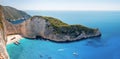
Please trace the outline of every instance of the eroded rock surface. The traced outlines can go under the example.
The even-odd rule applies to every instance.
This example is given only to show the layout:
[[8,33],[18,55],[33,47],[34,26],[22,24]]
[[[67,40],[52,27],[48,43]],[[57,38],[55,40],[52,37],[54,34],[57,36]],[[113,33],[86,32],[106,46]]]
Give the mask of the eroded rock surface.
[[[61,22],[63,21],[58,20],[55,18],[51,17],[35,16],[27,20],[20,24],[15,24],[15,25],[9,22],[5,21],[7,28],[5,28],[9,31],[7,31],[7,35],[14,34],[19,34],[23,36],[23,37],[30,38],[36,38],[38,36],[42,38],[48,39],[54,41],[59,42],[72,41],[79,40],[85,38],[100,36],[101,34],[99,30],[97,29],[90,28],[80,25],[69,25],[65,23]],[[58,22],[59,23],[57,23],[54,22]],[[52,23],[56,23],[55,24],[54,24]]]
[[3,59],[9,59],[9,56],[6,50],[6,45],[7,41],[6,36],[6,29],[4,21],[5,20],[2,12],[3,12],[3,9],[1,5],[0,7],[0,58]]

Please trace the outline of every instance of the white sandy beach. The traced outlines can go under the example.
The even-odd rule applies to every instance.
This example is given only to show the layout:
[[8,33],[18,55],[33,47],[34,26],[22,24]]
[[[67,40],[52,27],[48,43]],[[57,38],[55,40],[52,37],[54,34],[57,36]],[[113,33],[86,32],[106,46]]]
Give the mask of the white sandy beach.
[[18,35],[10,35],[8,36],[7,37],[7,41],[8,39],[7,44],[8,44],[16,42],[17,41],[18,43],[21,38],[22,40],[22,36]]

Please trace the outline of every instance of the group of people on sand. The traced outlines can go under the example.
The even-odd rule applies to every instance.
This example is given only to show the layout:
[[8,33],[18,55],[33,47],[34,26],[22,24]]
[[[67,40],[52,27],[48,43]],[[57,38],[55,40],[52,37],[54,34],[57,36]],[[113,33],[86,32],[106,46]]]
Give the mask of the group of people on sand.
[[[17,41],[15,41],[14,44],[19,45],[17,44],[21,44]],[[17,39],[15,38],[17,37],[13,37],[13,38],[10,39],[12,40]]]

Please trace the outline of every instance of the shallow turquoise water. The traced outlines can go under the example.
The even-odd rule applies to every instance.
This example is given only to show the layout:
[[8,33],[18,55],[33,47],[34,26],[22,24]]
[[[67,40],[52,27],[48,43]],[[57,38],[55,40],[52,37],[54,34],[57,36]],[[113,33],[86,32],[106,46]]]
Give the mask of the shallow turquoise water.
[[[100,38],[93,38],[81,41],[70,43],[56,43],[48,41],[40,40],[30,40],[23,38],[24,39],[19,42],[22,44],[18,45],[13,44],[7,45],[8,53],[10,54],[10,58],[13,59],[120,59],[120,25],[120,11],[86,11],[52,11],[27,11],[29,14],[34,15],[39,15],[52,16],[56,18],[58,18],[65,22],[69,24],[80,24],[88,26],[88,27],[99,28],[102,33],[102,37]],[[74,53],[77,53],[77,55],[74,55]]]

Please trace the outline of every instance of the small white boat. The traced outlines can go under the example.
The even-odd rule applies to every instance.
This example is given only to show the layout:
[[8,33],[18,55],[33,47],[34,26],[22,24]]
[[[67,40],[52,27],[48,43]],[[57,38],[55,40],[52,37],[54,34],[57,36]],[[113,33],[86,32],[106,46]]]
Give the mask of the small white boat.
[[78,53],[74,52],[73,51],[73,55],[78,56]]

